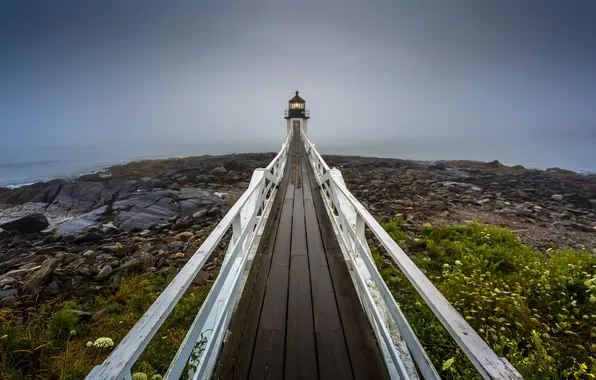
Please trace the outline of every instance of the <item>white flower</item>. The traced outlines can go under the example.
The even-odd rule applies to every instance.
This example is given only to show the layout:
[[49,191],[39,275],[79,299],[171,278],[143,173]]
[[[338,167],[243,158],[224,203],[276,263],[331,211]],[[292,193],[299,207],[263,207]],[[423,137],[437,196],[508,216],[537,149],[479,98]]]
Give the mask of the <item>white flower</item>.
[[462,265],[461,261],[457,260],[455,262],[456,265]]
[[92,347],[93,346],[93,342],[92,341],[88,341],[86,344],[87,347]]
[[107,337],[101,337],[103,338],[98,338],[93,344],[94,347],[103,348],[113,347],[114,345],[114,343],[112,339]]

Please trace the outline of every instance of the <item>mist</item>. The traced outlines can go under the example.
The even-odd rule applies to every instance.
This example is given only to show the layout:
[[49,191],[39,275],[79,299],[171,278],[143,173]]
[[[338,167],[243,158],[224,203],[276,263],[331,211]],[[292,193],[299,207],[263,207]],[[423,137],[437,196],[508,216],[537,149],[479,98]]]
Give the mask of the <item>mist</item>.
[[596,70],[596,4],[590,1],[500,1],[489,4],[472,1],[347,1],[313,1],[289,2],[259,0],[251,2],[132,1],[126,2],[35,1],[1,2],[0,11],[0,147],[51,146],[104,146],[108,144],[153,144],[182,142],[204,146],[208,144],[258,144],[275,151],[285,136],[283,110],[297,89],[312,112],[308,130],[313,140],[324,144],[350,141],[437,137],[462,138],[472,137],[517,139],[538,136],[596,138]]

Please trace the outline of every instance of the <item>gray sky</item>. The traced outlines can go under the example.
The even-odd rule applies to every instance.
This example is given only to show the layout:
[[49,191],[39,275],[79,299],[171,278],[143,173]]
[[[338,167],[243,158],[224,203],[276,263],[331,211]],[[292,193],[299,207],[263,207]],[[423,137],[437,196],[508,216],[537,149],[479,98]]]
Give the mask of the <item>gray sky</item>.
[[0,2],[0,144],[12,145],[30,141],[45,144],[98,144],[120,139],[163,141],[268,140],[281,141],[286,130],[282,112],[297,88],[311,112],[310,132],[314,139],[419,136],[515,135],[596,136],[596,1],[549,0],[451,1],[438,0],[298,1],[263,0],[249,1],[79,1],[47,1],[7,0]]

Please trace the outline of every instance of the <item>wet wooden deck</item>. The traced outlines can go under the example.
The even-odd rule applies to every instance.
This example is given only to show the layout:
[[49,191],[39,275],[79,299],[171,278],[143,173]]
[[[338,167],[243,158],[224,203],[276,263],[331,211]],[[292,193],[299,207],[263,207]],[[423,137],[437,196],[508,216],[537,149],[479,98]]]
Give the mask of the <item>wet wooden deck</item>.
[[222,379],[385,379],[388,375],[371,329],[362,309],[321,199],[312,171],[307,162],[299,135],[296,131],[291,146],[290,159],[265,231],[265,236],[256,255],[242,296],[231,322],[229,335],[222,349],[213,378]]

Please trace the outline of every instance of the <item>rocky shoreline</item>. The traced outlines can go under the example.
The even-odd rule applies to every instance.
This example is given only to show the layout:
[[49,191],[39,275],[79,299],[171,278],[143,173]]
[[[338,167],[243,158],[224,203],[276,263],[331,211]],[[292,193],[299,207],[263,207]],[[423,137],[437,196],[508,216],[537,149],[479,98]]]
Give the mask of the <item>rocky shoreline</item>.
[[[172,268],[179,269],[186,263],[237,198],[247,188],[254,169],[266,166],[275,155],[264,153],[143,161],[111,167],[102,172],[72,180],[55,180],[14,189],[0,189],[0,307],[29,306],[57,298],[90,298],[112,278],[135,273],[168,271]],[[218,269],[225,246],[223,242],[194,281],[202,286],[212,280],[212,272]]]
[[[111,167],[102,172],[84,176],[74,180],[55,180],[14,189],[0,189],[0,306],[8,307],[27,306],[62,297],[93,298],[95,292],[113,278],[133,273],[156,272],[181,268],[237,198],[247,187],[254,169],[266,166],[275,153],[263,153],[142,161]],[[563,247],[596,249],[596,175],[583,175],[559,169],[545,171],[506,167],[495,161],[490,163],[455,161],[430,163],[390,159],[338,156],[325,156],[329,166],[340,168],[348,187],[370,212],[383,222],[399,215],[406,220],[405,228],[418,229],[427,223],[442,225],[475,220],[512,229],[525,242],[539,249]],[[209,283],[218,268],[225,243],[210,259],[195,281],[199,285]],[[18,220],[25,215],[35,215],[26,220]],[[2,224],[15,218],[13,224]]]

